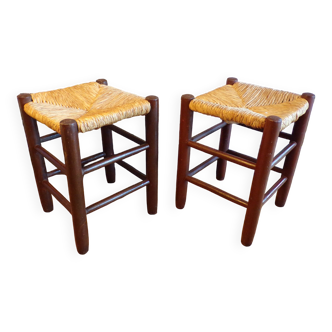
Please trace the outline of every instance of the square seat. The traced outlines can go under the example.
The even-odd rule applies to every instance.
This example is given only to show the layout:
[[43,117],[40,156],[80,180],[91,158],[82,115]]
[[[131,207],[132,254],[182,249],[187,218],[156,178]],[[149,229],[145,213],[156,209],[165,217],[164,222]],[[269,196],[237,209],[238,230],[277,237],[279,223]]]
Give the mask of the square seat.
[[308,102],[298,94],[262,87],[255,85],[238,82],[232,85],[226,85],[209,92],[201,95],[192,100],[189,106],[191,110],[220,118],[228,123],[236,123],[245,125],[252,128],[263,129],[265,125],[266,118],[270,116],[277,116],[282,119],[281,131],[294,122],[305,113],[309,106]]
[[[68,211],[72,217],[76,245],[78,253],[85,254],[89,249],[89,237],[87,215],[116,201],[142,188],[146,188],[146,200],[147,212],[152,215],[157,213],[158,197],[158,140],[159,100],[157,96],[151,95],[144,98],[110,87],[106,79],[99,79],[95,82],[86,83],[62,89],[32,94],[26,93],[20,93],[17,97],[39,196],[42,207],[45,212],[51,212],[53,208],[53,198],[57,199]],[[138,182],[90,205],[86,205],[83,177],[88,174],[104,167],[107,184],[116,182],[116,169],[119,165],[130,173],[139,178]],[[79,132],[83,133],[93,129],[100,129],[102,146],[102,151],[81,159]],[[145,115],[145,140],[113,124],[113,123],[139,115]],[[113,132],[137,144],[135,147],[116,153],[114,151]],[[69,200],[54,186],[50,183],[49,178],[62,174],[67,177]],[[63,150],[64,163],[44,147],[44,143],[61,138]],[[141,152],[145,153],[145,174],[128,163],[126,159]],[[39,135],[38,121],[56,131],[43,136]],[[48,171],[45,160],[56,168]],[[96,184],[94,190],[99,190]]]
[[150,103],[143,98],[97,82],[92,82],[76,85],[71,87],[44,92],[36,93],[31,94],[32,98],[32,102],[25,104],[24,110],[28,115],[59,133],[60,133],[60,122],[65,119],[74,119],[77,123],[79,132],[85,132],[115,123],[126,118],[130,118],[135,116],[148,114],[150,110]]
[[[315,98],[313,93],[304,93],[300,95],[288,92],[266,88],[251,84],[241,83],[234,77],[229,77],[224,86],[197,97],[187,93],[181,97],[181,105],[180,126],[176,196],[176,208],[181,209],[185,207],[188,183],[198,186],[247,209],[243,226],[241,241],[244,246],[250,246],[253,242],[262,206],[276,193],[275,205],[281,207],[285,205],[292,182]],[[210,165],[216,161],[216,179],[220,181],[225,179],[227,162],[231,162],[250,169],[254,171],[249,197],[247,201],[195,177],[196,174]],[[243,125],[250,129],[262,132],[262,136],[257,158],[243,154],[230,148],[231,133],[233,124]],[[221,122],[192,137],[192,132],[194,117],[194,111],[221,118]],[[190,170],[190,152],[192,148],[212,156]],[[217,131],[220,130],[219,148],[215,148],[202,144],[200,140]],[[280,173],[280,178],[266,191],[270,172]],[[290,141],[285,147],[275,154],[278,138]],[[294,123],[291,133],[281,131],[292,123]],[[282,167],[276,166],[284,159]]]

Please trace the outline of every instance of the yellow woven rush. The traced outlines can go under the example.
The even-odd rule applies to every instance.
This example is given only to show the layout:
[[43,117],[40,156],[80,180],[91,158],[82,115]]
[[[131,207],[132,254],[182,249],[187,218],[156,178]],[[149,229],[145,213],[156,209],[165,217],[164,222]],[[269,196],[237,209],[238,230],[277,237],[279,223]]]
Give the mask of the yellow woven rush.
[[77,121],[79,132],[84,132],[102,127],[130,117],[147,114],[150,110],[150,103],[143,98],[108,86],[102,85],[96,82],[91,82],[67,88],[32,94],[32,101],[24,106],[24,109],[27,114],[56,131],[60,134],[60,122],[65,119],[73,119]]
[[232,123],[239,123],[254,128],[264,128],[266,118],[272,115],[280,117],[282,121],[281,131],[296,120],[305,113],[309,106],[308,102],[299,95],[292,93],[258,86],[244,83],[237,82],[233,85],[227,85],[197,97],[190,102],[190,109],[194,111],[218,117],[227,122]]

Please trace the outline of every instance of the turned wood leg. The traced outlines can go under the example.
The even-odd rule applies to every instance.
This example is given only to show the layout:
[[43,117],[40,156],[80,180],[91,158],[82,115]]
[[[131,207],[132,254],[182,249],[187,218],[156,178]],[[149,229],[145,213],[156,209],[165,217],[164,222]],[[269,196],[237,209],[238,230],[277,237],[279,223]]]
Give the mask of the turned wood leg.
[[[226,126],[221,129],[219,151],[226,152],[229,148],[232,125],[231,124],[227,124]],[[227,163],[227,161],[223,159],[218,159],[217,163],[216,172],[216,179],[219,180],[224,180],[226,171]],[[232,85],[238,82],[238,79],[233,77],[228,77],[226,83],[228,85]]]
[[176,207],[180,209],[184,208],[186,202],[187,190],[188,183],[186,179],[187,173],[188,175],[190,156],[190,148],[187,143],[192,136],[193,112],[189,107],[190,102],[194,99],[194,95],[186,94],[181,97],[180,131],[179,134],[178,165],[177,175],[176,192]]
[[78,128],[75,120],[67,119],[60,122],[60,129],[62,138],[62,142],[65,160],[66,171],[69,193],[75,238],[77,250],[80,254],[85,254],[89,248],[89,242],[87,221],[85,204],[83,182],[83,176],[80,153],[78,135]]
[[272,161],[273,161],[275,149],[280,131],[282,121],[279,117],[273,116],[269,116],[266,120],[261,143],[259,151],[251,188],[242,234],[242,239],[241,241],[244,246],[249,246],[252,244],[255,234],[261,210],[269,175]]
[[33,168],[37,187],[42,207],[45,212],[49,212],[53,210],[53,204],[52,197],[50,193],[42,184],[43,181],[48,181],[47,174],[44,157],[37,152],[35,148],[37,146],[41,146],[40,137],[36,120],[31,117],[25,113],[24,109],[24,105],[32,101],[31,94],[19,94],[18,97],[18,101],[26,137],[30,155],[31,161]]
[[158,196],[158,134],[159,112],[159,101],[158,97],[154,96],[149,96],[145,99],[150,102],[151,108],[150,112],[145,116],[146,137],[146,141],[149,145],[149,147],[146,151],[146,173],[149,183],[146,188],[147,202],[147,209],[149,214],[157,214]]
[[[114,155],[113,145],[112,130],[110,125],[101,128],[102,139],[103,151],[106,155],[106,157],[110,157]],[[111,164],[105,167],[105,171],[106,177],[108,183],[114,183],[116,178],[115,173],[115,167],[114,163]]]
[[[110,157],[114,155],[113,142],[111,126],[105,126],[101,128],[101,133],[102,139],[103,151],[106,155],[106,157]],[[114,183],[116,179],[115,172],[115,164],[113,163],[105,167],[105,171],[106,177],[108,183]],[[103,85],[108,85],[108,83],[106,79],[97,79],[96,82]]]
[[[221,129],[219,151],[226,152],[229,148],[231,131],[232,127],[232,124],[227,124],[226,126]],[[220,157],[217,162],[216,175],[216,179],[219,180],[224,180],[226,171],[227,163],[228,162],[224,159],[220,159]]]
[[279,207],[283,207],[285,204],[290,190],[296,167],[299,157],[302,146],[310,117],[315,97],[315,95],[308,93],[302,94],[302,98],[306,99],[309,103],[309,107],[305,114],[298,119],[295,123],[293,129],[292,136],[292,140],[297,143],[296,147],[286,156],[283,168],[282,176],[283,175],[287,177],[287,181],[277,192],[275,204]]

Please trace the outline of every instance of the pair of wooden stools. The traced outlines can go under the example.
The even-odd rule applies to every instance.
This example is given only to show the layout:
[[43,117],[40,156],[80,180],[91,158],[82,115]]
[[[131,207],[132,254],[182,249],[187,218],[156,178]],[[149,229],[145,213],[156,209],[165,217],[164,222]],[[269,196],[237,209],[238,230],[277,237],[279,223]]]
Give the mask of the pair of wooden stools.
[[[86,254],[89,246],[87,214],[107,205],[143,187],[147,187],[147,207],[149,215],[157,213],[158,175],[158,99],[155,95],[143,98],[108,86],[106,80],[100,79],[95,82],[77,85],[68,88],[32,94],[19,94],[18,100],[37,186],[42,206],[45,212],[53,211],[52,195],[72,214],[77,251],[81,254]],[[228,78],[225,86],[199,96],[183,95],[181,101],[181,111],[176,198],[176,207],[181,209],[185,206],[188,182],[194,184],[242,206],[247,208],[242,235],[242,245],[250,246],[254,237],[261,209],[265,202],[277,192],[276,205],[281,207],[285,204],[292,181],[307,127],[315,96],[307,92],[301,95],[238,82],[236,78]],[[218,180],[224,180],[227,160],[236,164],[255,170],[248,202],[198,179],[193,176],[217,160],[217,169],[216,176]],[[83,175],[104,167],[108,183],[115,182],[115,162],[139,178],[140,182],[87,207],[85,203],[83,183]],[[229,149],[231,129],[233,123],[264,132],[257,159]],[[81,160],[78,133],[101,128],[103,151]],[[142,139],[114,125],[114,123],[137,115],[145,115],[146,139]],[[192,137],[193,111],[221,118],[222,122]],[[139,145],[135,147],[114,155],[112,132],[116,132]],[[63,163],[43,147],[42,143],[58,138],[62,139],[65,163]],[[57,174],[67,175],[69,194],[69,201],[47,180]],[[123,160],[142,151],[146,151],[146,173],[145,175]],[[190,147],[213,156],[189,171]],[[217,130],[221,130],[219,149],[215,149],[197,142]],[[280,179],[265,193],[270,170],[281,173]],[[43,123],[56,132],[40,137],[36,121]],[[288,145],[274,156],[276,144],[279,137],[290,141]],[[54,170],[46,171],[45,158],[55,166]],[[294,122],[293,132],[289,134],[281,131]],[[286,156],[283,168],[275,166]]]

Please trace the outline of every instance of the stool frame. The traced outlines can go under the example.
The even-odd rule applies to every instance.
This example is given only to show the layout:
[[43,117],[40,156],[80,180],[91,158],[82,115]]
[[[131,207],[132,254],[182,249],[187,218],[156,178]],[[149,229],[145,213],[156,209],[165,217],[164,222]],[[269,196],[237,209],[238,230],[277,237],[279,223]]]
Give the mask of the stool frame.
[[[146,187],[147,209],[149,214],[157,214],[158,192],[158,138],[159,104],[158,97],[154,96],[145,97],[151,106],[151,110],[145,117],[146,141],[114,125],[108,125],[101,128],[103,152],[81,159],[78,135],[78,129],[76,121],[71,119],[64,119],[60,124],[61,135],[55,132],[40,138],[37,121],[24,112],[24,105],[32,101],[31,95],[24,93],[17,96],[18,101],[37,187],[42,207],[45,212],[51,212],[53,208],[52,195],[71,213],[77,250],[81,254],[87,253],[89,249],[89,241],[87,219],[87,214],[97,210],[141,188]],[[97,202],[87,207],[85,205],[83,181],[84,175],[101,168],[105,168],[107,183],[115,183],[115,162],[139,178],[140,182]],[[138,144],[138,146],[114,155],[112,133],[115,132]],[[48,178],[62,173],[67,176],[69,195],[69,201],[53,186],[49,183]],[[64,164],[40,144],[61,137],[65,162]],[[146,151],[146,174],[142,173],[123,160],[142,151]],[[47,172],[44,157],[57,168],[51,171]],[[99,79],[97,83],[107,85],[107,80]]]
[[[188,106],[195,97],[189,94],[183,95],[181,99],[180,131],[179,136],[178,165],[176,191],[176,207],[180,209],[184,208],[186,201],[188,182],[196,185],[248,209],[247,210],[243,226],[241,243],[245,246],[250,246],[254,238],[262,206],[277,192],[275,204],[279,207],[283,207],[287,199],[304,139],[313,106],[315,95],[308,93],[304,93],[300,96],[308,101],[309,107],[305,114],[296,121],[291,134],[280,131],[282,120],[276,116],[268,116],[263,130],[240,125],[247,128],[263,132],[262,138],[257,159],[229,149],[230,138],[232,125],[224,121],[192,137],[193,112]],[[224,180],[226,171],[227,161],[233,162],[237,164],[254,170],[254,174],[248,202],[242,199],[193,177],[197,173],[210,165],[217,160],[216,175],[217,180]],[[213,156],[189,171],[190,147],[212,155]],[[210,134],[221,129],[219,149],[214,149],[197,142]],[[266,189],[269,175],[271,170],[281,174],[280,178],[267,192]],[[274,157],[276,145],[279,137],[291,141]],[[233,85],[239,80],[231,77],[227,79],[226,84]],[[284,158],[286,157],[283,168],[275,166]]]

